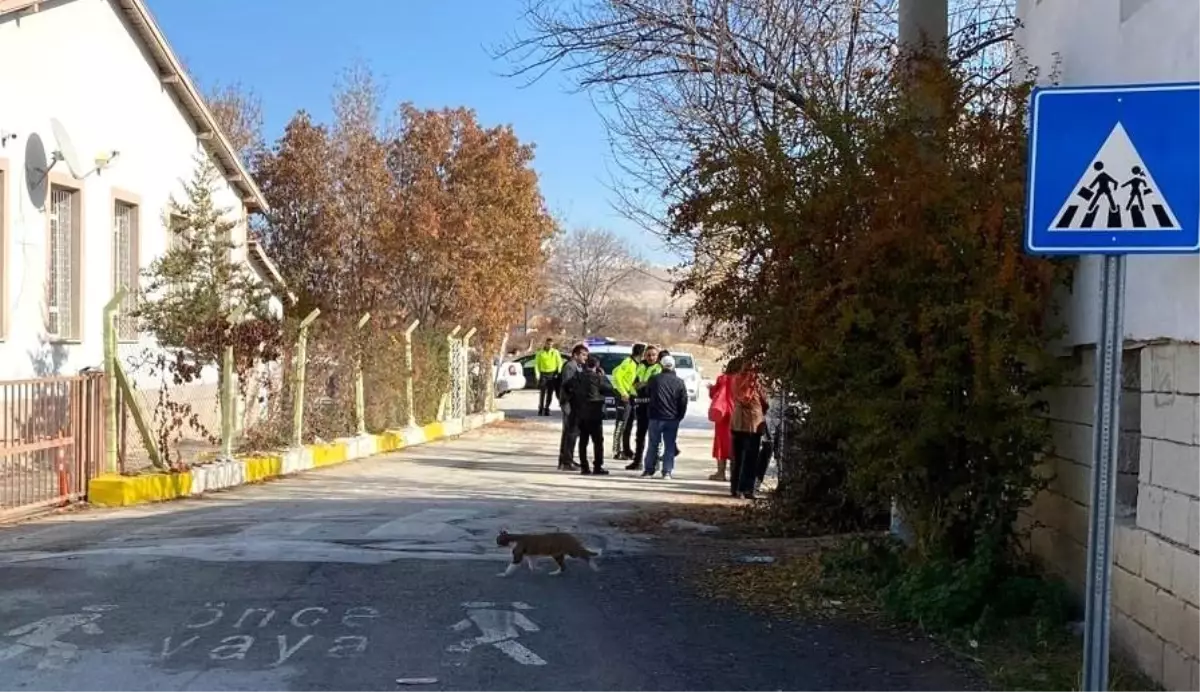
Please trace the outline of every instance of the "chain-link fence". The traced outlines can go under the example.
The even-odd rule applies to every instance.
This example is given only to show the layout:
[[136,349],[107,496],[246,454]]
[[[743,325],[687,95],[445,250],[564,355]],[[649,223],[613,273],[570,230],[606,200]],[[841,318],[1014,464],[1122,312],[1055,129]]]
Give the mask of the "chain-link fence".
[[[246,359],[234,359],[240,366],[232,378],[233,419],[229,425],[233,451],[256,451],[285,448],[298,442],[307,443],[412,426],[483,412],[489,405],[488,378],[494,376],[490,358],[483,359],[469,343],[472,331],[426,329],[385,319],[341,319],[318,316],[301,329],[301,321],[286,323],[279,359],[249,364]],[[168,353],[121,345],[117,357],[131,385],[129,392],[117,391],[119,469],[124,473],[139,473],[159,467],[182,468],[217,458],[223,453],[222,371],[210,366],[183,383]]]
[[297,367],[299,332],[294,326],[286,340],[293,345],[285,349],[280,369],[285,376],[260,384],[269,401],[252,423],[238,432],[240,449],[261,449],[285,447],[293,443],[296,430],[296,402],[294,391],[303,374],[303,397],[301,404],[300,442],[306,443],[354,435],[359,432],[375,433],[429,423],[441,417],[459,417],[457,410],[448,410],[449,402],[462,398],[461,387],[451,387],[451,382],[462,381],[461,339],[448,339],[446,333],[417,328],[409,333],[397,325],[381,320],[353,321],[319,318],[310,325],[305,343],[303,373]]
[[[134,474],[154,469],[156,452],[159,466],[181,468],[215,456],[219,450],[221,426],[220,387],[216,372],[202,373],[198,378],[186,380],[180,376],[169,353],[134,343],[118,344],[118,358],[130,384],[130,396],[119,387],[116,391],[118,469],[121,473]],[[139,414],[143,420],[153,444],[148,443],[138,426]]]

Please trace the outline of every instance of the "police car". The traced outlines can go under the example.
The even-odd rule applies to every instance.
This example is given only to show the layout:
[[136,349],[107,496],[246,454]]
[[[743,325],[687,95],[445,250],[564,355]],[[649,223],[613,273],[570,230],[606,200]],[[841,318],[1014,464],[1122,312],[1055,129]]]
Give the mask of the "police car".
[[[590,355],[598,359],[601,368],[612,383],[612,373],[625,359],[631,356],[634,342],[630,341],[619,341],[605,337],[592,337],[584,340],[584,344],[588,347]],[[605,404],[605,414],[615,417],[616,405],[616,399],[607,396]]]

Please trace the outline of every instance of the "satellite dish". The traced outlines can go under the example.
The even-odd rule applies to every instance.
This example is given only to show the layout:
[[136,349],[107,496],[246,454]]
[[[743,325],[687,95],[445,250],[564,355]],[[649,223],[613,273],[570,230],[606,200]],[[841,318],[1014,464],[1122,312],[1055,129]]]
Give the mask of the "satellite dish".
[[41,138],[37,133],[33,133],[28,136],[25,147],[26,185],[29,198],[35,208],[40,209],[44,206],[47,195],[47,180],[50,164],[47,158],[47,153]]
[[58,147],[54,153],[56,161],[60,160],[66,163],[72,175],[78,179],[84,178],[90,171],[83,168],[73,143],[65,128],[60,121],[54,118],[50,118],[51,129]]

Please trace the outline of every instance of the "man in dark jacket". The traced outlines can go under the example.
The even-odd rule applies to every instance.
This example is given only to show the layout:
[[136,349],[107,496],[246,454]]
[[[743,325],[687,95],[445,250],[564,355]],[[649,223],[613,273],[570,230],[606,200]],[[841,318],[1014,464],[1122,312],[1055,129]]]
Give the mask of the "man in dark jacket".
[[[616,391],[601,369],[597,358],[589,357],[582,371],[571,379],[565,387],[568,402],[577,421],[579,438],[579,458],[582,475],[609,475],[608,471],[603,468],[604,459],[603,440],[603,422],[606,397],[617,397]],[[588,464],[587,447],[589,438],[593,446],[594,469]]]
[[676,444],[680,423],[686,414],[688,395],[685,383],[676,375],[674,358],[668,355],[659,359],[662,371],[647,382],[646,389],[647,405],[649,421],[649,443],[645,451],[643,478],[653,476],[657,465],[657,451],[661,442],[663,450],[662,478],[671,480],[676,454]]
[[571,357],[561,369],[559,397],[560,407],[563,417],[563,426],[560,441],[559,461],[558,466],[559,470],[575,470],[579,468],[572,459],[578,431],[578,418],[574,411],[566,394],[568,383],[581,372],[583,366],[589,355],[588,348],[582,343],[576,345],[572,350]]

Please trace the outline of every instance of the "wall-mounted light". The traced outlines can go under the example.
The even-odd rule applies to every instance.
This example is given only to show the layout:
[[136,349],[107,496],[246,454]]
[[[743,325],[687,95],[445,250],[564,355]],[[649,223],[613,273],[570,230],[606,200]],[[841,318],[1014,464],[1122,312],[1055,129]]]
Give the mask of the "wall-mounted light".
[[94,160],[95,166],[95,172],[98,174],[110,166],[111,166],[113,161],[119,156],[120,152],[116,150],[106,152],[102,152],[96,155]]

